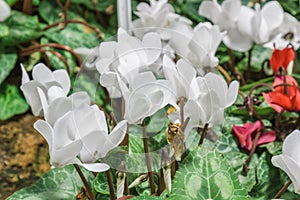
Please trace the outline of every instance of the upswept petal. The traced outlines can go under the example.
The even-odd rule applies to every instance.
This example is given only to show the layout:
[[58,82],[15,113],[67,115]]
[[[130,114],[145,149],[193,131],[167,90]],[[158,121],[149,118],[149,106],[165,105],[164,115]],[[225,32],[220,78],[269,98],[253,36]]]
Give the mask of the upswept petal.
[[261,11],[261,13],[266,22],[267,25],[269,30],[272,31],[280,26],[283,20],[284,16],[284,12],[280,4],[276,1],[270,1],[264,5]]
[[218,16],[221,14],[222,10],[221,6],[218,4],[216,0],[212,0],[214,1],[203,1],[200,6],[198,11],[199,15],[203,16],[208,19],[212,21],[214,23],[216,23],[218,19]]
[[55,80],[51,70],[44,64],[42,63],[37,63],[39,64],[35,65],[32,71],[32,75],[33,79],[41,83],[43,83],[50,82]]
[[241,6],[242,5],[240,0],[227,0],[223,2],[221,6],[222,7],[222,11],[228,15],[229,19],[233,21],[236,20],[236,19],[240,12]]
[[299,146],[300,138],[300,131],[298,130],[294,130],[293,132],[288,135],[284,141],[282,149],[282,153],[285,155],[287,155],[292,158],[295,162],[300,164],[300,153],[299,155],[300,149],[300,144]]
[[162,46],[161,42],[160,37],[157,33],[153,32],[149,32],[151,33],[148,33],[144,36],[142,41],[142,45],[144,48],[145,53],[147,57],[147,61],[143,64],[145,65],[149,65],[153,63],[157,60],[160,55],[162,50]]
[[3,0],[0,0],[0,22],[3,22],[4,21],[10,16],[11,10],[10,6]]
[[235,26],[236,27],[232,27],[229,31],[228,29],[227,33],[223,39],[224,44],[231,49],[238,51],[243,52],[247,51],[251,49],[253,45],[253,41],[251,37],[248,35],[243,34],[239,31],[237,27]]
[[229,86],[226,97],[226,102],[225,106],[226,108],[230,106],[236,101],[238,94],[239,86],[239,82],[237,81],[232,81]]
[[300,194],[300,169],[299,164],[295,162],[292,158],[287,155],[281,154],[283,155],[273,156],[271,160],[271,161],[273,165],[280,168],[287,173],[291,180],[292,180],[294,187],[296,193]]
[[66,96],[69,92],[71,85],[70,79],[68,73],[65,69],[59,69],[61,70],[57,70],[53,71],[53,74],[54,78],[60,85],[63,90],[63,91]]
[[246,6],[242,6],[241,9],[240,13],[238,17],[237,24],[237,29],[241,34],[246,35],[251,37],[254,32],[252,25],[252,18],[254,17],[255,13],[256,12],[252,9]]
[[41,120],[37,120],[34,124],[33,126],[45,139],[48,144],[49,148],[49,152],[53,151],[52,150],[53,138],[53,130],[49,123],[45,122],[47,121]]
[[22,82],[22,85],[30,81],[30,79],[27,72],[24,67],[22,63],[21,65],[22,77],[21,84]]

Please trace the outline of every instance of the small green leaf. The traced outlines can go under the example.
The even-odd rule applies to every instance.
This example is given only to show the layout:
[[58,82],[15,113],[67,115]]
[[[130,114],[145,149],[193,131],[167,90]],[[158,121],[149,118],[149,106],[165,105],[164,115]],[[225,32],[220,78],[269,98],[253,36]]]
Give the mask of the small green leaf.
[[[52,169],[47,173],[40,178],[35,184],[30,187],[24,188],[7,198],[7,200],[40,200],[44,199],[59,200],[63,199],[66,200],[73,200],[76,196],[80,189],[83,185],[82,181],[77,173],[75,169],[72,165],[70,165],[63,168],[56,168]],[[90,183],[93,176],[91,173],[87,171],[82,169],[86,177]]]
[[16,11],[12,10],[10,17],[4,22],[3,21],[4,25],[5,25],[9,27],[9,34],[5,36],[0,38],[0,43],[5,46],[12,46],[35,39],[41,36],[42,34],[41,24],[39,23],[38,18],[37,16],[29,16],[21,12]]
[[[110,194],[109,189],[109,188],[106,175],[103,171],[102,173],[98,173],[95,179],[94,180],[94,190],[101,194],[105,194],[108,195]],[[116,188],[113,189],[116,191]]]
[[11,71],[15,66],[17,59],[17,54],[14,52],[3,52],[1,53],[0,54],[0,64],[1,62],[0,71],[0,85],[7,77],[10,73]]
[[28,104],[26,102],[17,86],[5,84],[2,84],[0,87],[0,120],[5,120],[17,114],[21,114],[26,112],[29,108]]
[[221,154],[214,150],[212,151],[208,151],[202,148],[198,148],[189,154],[184,161],[180,164],[179,169],[176,173],[173,181],[172,190],[171,194],[169,199],[175,199],[173,200],[184,199],[195,199],[199,200],[204,199],[250,199],[246,192],[243,188],[239,182],[237,177],[232,168],[222,156]]

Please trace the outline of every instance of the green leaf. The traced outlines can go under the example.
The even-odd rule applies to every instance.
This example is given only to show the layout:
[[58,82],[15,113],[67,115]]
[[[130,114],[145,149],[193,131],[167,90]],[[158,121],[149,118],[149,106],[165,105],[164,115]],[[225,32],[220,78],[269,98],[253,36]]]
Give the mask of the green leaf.
[[4,37],[9,35],[9,27],[7,25],[0,23],[0,38]]
[[[80,178],[75,169],[72,165],[70,165],[63,168],[56,168],[52,169],[47,173],[40,178],[35,184],[30,187],[24,188],[7,198],[7,200],[41,200],[47,198],[51,198],[51,200],[59,200],[63,199],[68,200],[73,200],[76,196],[83,184]],[[85,170],[81,170],[84,172],[86,178],[91,182],[93,175]]]
[[[98,173],[95,179],[94,180],[94,190],[101,194],[105,194],[108,195],[110,194],[109,189],[109,188],[106,175],[105,172],[101,172],[103,173]],[[114,191],[116,191],[116,184],[114,184]]]
[[0,85],[7,77],[10,73],[11,71],[15,66],[17,59],[17,54],[14,52],[3,52],[1,53],[0,54],[0,64],[1,62],[0,71]]
[[3,84],[0,87],[0,120],[5,120],[17,114],[21,114],[26,112],[29,108],[29,107],[22,95],[18,87],[13,85]]
[[159,196],[144,195],[142,196],[138,196],[130,199],[135,200],[158,200],[165,199]]
[[202,148],[197,148],[196,150],[190,153],[179,167],[179,170],[177,171],[173,181],[172,190],[170,195],[170,199],[178,200],[179,199],[195,199],[199,200],[204,199],[250,199],[248,196],[246,191],[244,190],[239,182],[237,177],[232,168],[222,156],[221,154],[214,150],[208,151]]
[[79,0],[72,0],[72,3],[77,4],[82,4],[86,6],[88,8],[92,10],[98,9],[96,10],[101,11],[105,11],[105,9],[109,6],[113,4],[115,4],[116,1],[114,0],[105,0],[97,1],[96,8],[94,5],[92,2],[93,1]]
[[13,10],[12,11],[10,16],[3,24],[9,27],[9,32],[10,33],[5,36],[0,38],[0,43],[5,46],[12,46],[35,39],[41,36],[42,34],[41,24],[39,23],[38,18],[37,16],[29,16],[21,12],[20,12]]

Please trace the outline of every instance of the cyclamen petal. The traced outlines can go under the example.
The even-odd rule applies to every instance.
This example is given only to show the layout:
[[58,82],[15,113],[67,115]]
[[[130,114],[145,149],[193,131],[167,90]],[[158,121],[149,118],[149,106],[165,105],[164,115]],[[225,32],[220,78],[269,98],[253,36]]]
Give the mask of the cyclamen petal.
[[272,164],[275,166],[280,168],[287,173],[291,180],[292,180],[294,187],[296,193],[300,194],[300,157],[298,151],[299,153],[300,132],[299,130],[295,130],[287,136],[283,143],[282,153],[281,155],[273,156],[271,160]]
[[0,0],[0,22],[2,22],[6,20],[10,15],[11,13],[11,9],[7,3],[3,0]]

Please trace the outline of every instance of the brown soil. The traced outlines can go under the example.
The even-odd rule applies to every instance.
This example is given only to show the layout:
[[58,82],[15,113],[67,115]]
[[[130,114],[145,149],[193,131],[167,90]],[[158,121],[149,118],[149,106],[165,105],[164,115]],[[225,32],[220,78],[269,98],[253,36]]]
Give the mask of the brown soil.
[[44,139],[33,127],[33,123],[38,119],[30,114],[26,114],[24,115],[15,117],[5,122],[0,122],[0,160],[1,158],[0,167],[0,200],[4,199],[16,191],[24,187],[30,186],[33,183],[42,175],[50,169],[50,166],[48,161],[49,157],[48,152],[48,147]]

